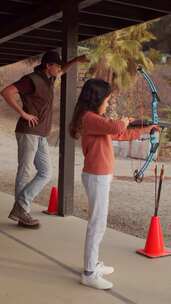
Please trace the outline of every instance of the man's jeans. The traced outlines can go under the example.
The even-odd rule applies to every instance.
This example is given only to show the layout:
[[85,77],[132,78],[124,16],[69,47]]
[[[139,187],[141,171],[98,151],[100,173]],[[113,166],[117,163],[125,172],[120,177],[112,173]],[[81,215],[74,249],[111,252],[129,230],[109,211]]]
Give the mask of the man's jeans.
[[84,270],[94,272],[97,264],[99,261],[99,248],[105,232],[107,224],[108,207],[109,201],[109,196],[110,186],[112,178],[112,175],[95,175],[83,172],[82,175],[82,181],[86,191],[88,197],[89,209],[89,217],[88,221],[86,237],[84,253]]
[[[16,177],[15,190],[15,198],[16,202],[20,204],[27,212],[30,212],[31,207],[31,203],[37,194],[38,195],[43,188],[48,182],[51,178],[52,168],[50,159],[47,139],[44,137],[28,134],[16,133],[16,137],[18,145],[18,168]],[[37,171],[37,173],[32,180],[32,170],[34,164]]]

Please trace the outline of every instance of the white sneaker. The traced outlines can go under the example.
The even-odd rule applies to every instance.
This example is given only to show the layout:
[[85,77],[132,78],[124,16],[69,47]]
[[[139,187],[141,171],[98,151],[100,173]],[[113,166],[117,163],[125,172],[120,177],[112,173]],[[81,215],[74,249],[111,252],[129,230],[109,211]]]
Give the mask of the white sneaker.
[[103,275],[108,275],[113,273],[114,272],[114,268],[110,266],[105,266],[103,262],[98,262],[98,264],[96,266],[96,270],[100,270],[98,271],[102,272]]
[[83,273],[81,277],[81,283],[84,285],[94,288],[103,290],[110,289],[113,287],[113,284],[110,282],[104,279],[103,279],[102,275],[104,275],[100,272],[96,271],[94,273],[88,276]]

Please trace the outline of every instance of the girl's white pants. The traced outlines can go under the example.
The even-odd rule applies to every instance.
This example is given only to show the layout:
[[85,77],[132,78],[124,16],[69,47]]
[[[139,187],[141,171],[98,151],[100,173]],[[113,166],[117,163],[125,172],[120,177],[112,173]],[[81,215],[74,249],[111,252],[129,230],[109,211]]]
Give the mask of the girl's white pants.
[[99,247],[106,229],[107,224],[107,220],[109,200],[109,196],[110,186],[112,178],[112,175],[96,175],[83,172],[82,175],[82,181],[86,191],[88,197],[89,209],[89,217],[88,221],[86,237],[84,253],[84,270],[89,271],[95,271],[96,266],[98,262],[99,256]]

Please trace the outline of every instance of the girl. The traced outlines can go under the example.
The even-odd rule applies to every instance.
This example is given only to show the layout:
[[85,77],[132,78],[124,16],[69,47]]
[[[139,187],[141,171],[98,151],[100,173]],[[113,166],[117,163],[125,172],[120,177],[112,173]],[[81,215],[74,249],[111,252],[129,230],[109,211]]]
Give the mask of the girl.
[[70,126],[70,136],[77,140],[81,135],[81,143],[84,156],[84,165],[82,175],[82,181],[85,188],[89,204],[89,217],[86,236],[84,256],[84,271],[81,277],[81,283],[85,285],[99,289],[110,289],[114,285],[109,281],[103,278],[103,275],[111,274],[114,270],[113,267],[106,266],[98,260],[99,252],[99,247],[103,237],[106,228],[107,222],[109,195],[110,185],[112,178],[114,167],[114,158],[112,140],[131,140],[139,138],[142,133],[150,132],[152,126],[139,129],[127,129],[130,120],[126,117],[119,120],[114,120],[108,119],[103,116],[108,105],[111,95],[111,87],[108,83],[100,79],[89,79],[84,85],[75,108]]

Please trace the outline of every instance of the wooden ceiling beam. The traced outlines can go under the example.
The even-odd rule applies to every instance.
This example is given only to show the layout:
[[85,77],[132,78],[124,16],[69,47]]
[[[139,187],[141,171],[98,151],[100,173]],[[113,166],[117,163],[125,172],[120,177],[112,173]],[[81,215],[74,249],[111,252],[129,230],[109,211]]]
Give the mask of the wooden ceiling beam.
[[33,46],[30,50],[28,47],[29,46],[21,46],[23,47],[19,46],[20,47],[11,46],[4,44],[1,46],[0,47],[0,51],[5,52],[21,52],[29,57],[31,53],[31,57],[32,56],[40,54],[46,51],[46,48],[42,48],[40,49],[36,46],[34,50]]
[[106,29],[110,31],[113,31],[117,29],[126,27],[137,24],[138,22],[133,21],[129,20],[120,20],[116,19],[113,17],[108,17],[104,16],[103,19],[103,23],[102,21],[102,17],[97,15],[95,16],[90,14],[84,13],[80,13],[79,18],[79,24],[84,26],[96,28],[101,29]]
[[105,2],[110,2],[119,4],[130,7],[135,7],[137,8],[159,12],[165,14],[170,14],[171,12],[171,4],[170,0],[160,1],[150,1],[150,3],[149,4],[149,0],[145,1],[129,0],[105,0]]
[[58,45],[54,44],[48,44],[36,42],[20,41],[16,40],[18,41],[8,41],[9,46],[10,45],[21,46],[36,47],[40,47],[40,48],[44,47],[46,49],[44,50],[49,49],[53,49],[59,47],[57,46],[61,43],[58,43]]
[[82,41],[90,39],[94,37],[93,35],[87,35],[89,34],[85,35],[80,34],[78,38],[78,41]]
[[144,22],[148,20],[157,18],[161,15],[158,12],[145,10],[135,7],[130,7],[130,9],[129,10],[128,6],[123,6],[122,4],[109,2],[107,6],[106,7],[105,2],[101,2],[96,5],[90,7],[83,10],[81,11],[96,16],[96,15],[101,16],[109,16],[118,19],[129,20],[137,22]]
[[[62,23],[57,22],[53,22],[48,25],[51,25],[51,27],[41,27],[35,30],[38,31],[44,32],[43,31],[47,33],[47,36],[50,32],[50,34],[53,33],[54,33],[54,34],[62,31]],[[53,27],[52,25],[53,23]]]
[[40,39],[44,39],[42,40],[46,39],[47,41],[50,40],[48,41],[53,40],[51,41],[55,40],[60,37],[60,40],[62,36],[62,32],[60,31],[52,32],[51,30],[50,32],[46,31],[42,31],[38,29],[39,30],[35,30],[30,32],[29,33],[22,36],[20,37],[29,37],[29,38],[31,37],[39,39],[40,38],[38,37],[42,37]]
[[8,0],[8,2],[12,2],[24,4],[31,5],[35,4],[34,3],[34,1],[30,0]]
[[105,34],[109,31],[106,29],[89,27],[82,25],[80,25],[79,28],[79,35],[86,36],[96,36]]
[[[31,32],[28,34],[21,36],[23,37],[27,37],[31,38],[31,37],[39,39],[45,40],[45,39],[50,41],[51,40],[55,41],[58,38],[62,39],[62,24],[61,24],[57,22],[53,22],[53,28],[51,23],[50,25],[52,26],[49,28],[40,28]],[[79,27],[79,35],[83,35],[87,36],[87,35],[92,37],[92,35],[101,35],[105,33],[109,30],[113,30],[113,28],[112,27],[107,29],[93,27],[92,25],[90,26],[88,26],[80,24]],[[41,33],[44,31],[45,31],[45,33]]]
[[2,57],[7,55],[9,58],[15,56],[19,57],[26,58],[28,57],[28,53],[27,55],[25,54],[11,52],[7,52],[3,51],[0,50],[0,58],[2,58]]
[[10,23],[8,27],[4,27],[0,32],[0,44],[15,38],[31,31],[42,26],[46,25],[46,24],[58,19],[62,17],[62,13],[55,0],[51,0],[51,5],[49,5],[49,3],[44,4],[44,6],[36,10],[30,15],[26,15],[21,18],[16,20],[16,22],[14,22]]
[[34,34],[28,35],[28,34],[21,36],[21,38],[27,41],[33,41],[33,42],[38,40],[41,41],[41,40],[44,41],[51,42],[51,40],[53,44],[53,42],[55,43],[59,41],[62,41],[62,33],[60,33],[56,34],[56,37],[52,37],[49,35],[50,36],[37,35],[36,33]]
[[61,46],[61,42],[59,41],[57,45],[55,44],[49,44],[45,43],[33,42],[20,41],[16,40],[17,41],[8,41],[8,44],[11,45],[18,46],[22,46],[23,48],[23,46],[32,48],[33,47],[38,48],[42,48],[40,49],[44,48],[44,51],[47,51],[47,49],[56,49],[56,48]]
[[[40,54],[50,49],[55,49],[62,46],[62,6],[68,5],[68,0],[59,1],[55,0],[51,0],[49,6],[49,1],[43,0],[7,0],[0,5],[0,28],[0,57],[6,56],[5,59],[7,63],[15,58],[18,61],[20,59]],[[81,41],[119,29],[133,25],[138,23],[157,18],[160,16],[168,14],[171,12],[170,0],[156,2],[156,0],[102,0],[74,0],[78,2],[79,8],[79,41]],[[22,18],[17,17],[18,13]]]
[[26,11],[28,16],[29,15],[33,13],[32,12],[38,8],[38,5],[40,5],[40,2],[33,1],[30,3],[19,1],[21,2],[15,1],[5,0],[7,1],[1,1],[0,8],[1,13],[15,17],[19,18],[20,16],[25,15]]
[[85,8],[96,4],[101,2],[103,0],[84,0],[80,1],[77,2],[81,2],[79,4],[79,10],[81,10]]

